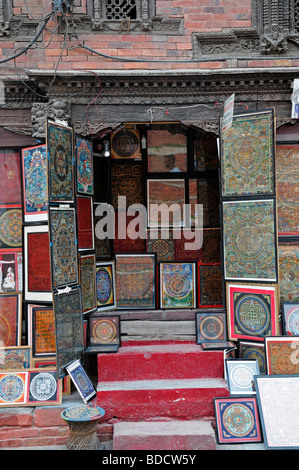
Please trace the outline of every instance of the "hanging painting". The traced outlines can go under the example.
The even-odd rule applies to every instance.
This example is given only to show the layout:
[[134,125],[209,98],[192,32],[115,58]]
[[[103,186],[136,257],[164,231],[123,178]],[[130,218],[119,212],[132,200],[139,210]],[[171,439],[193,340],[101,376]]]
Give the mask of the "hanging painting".
[[223,276],[221,264],[217,265],[216,264],[210,265],[198,264],[198,292],[199,306],[200,308],[207,307],[222,307],[224,302],[223,287]]
[[34,222],[48,221],[48,187],[47,162],[46,145],[39,145],[22,149],[23,190],[23,215],[25,223]]
[[278,335],[279,330],[278,316],[279,310],[278,288],[277,284],[254,285],[246,284],[235,284],[227,283],[227,293],[226,298],[227,302],[228,328],[228,332],[229,338],[233,341],[240,339],[247,339],[263,341],[266,336]]
[[93,213],[93,202],[91,197],[77,196],[77,214],[78,236],[78,250],[94,250],[94,236]]
[[202,131],[196,133],[194,137],[194,167],[195,171],[202,172],[216,170],[218,170],[219,166],[217,140],[213,134],[206,132]]
[[106,262],[96,263],[96,286],[97,304],[98,311],[116,309],[116,303],[115,280],[115,266],[114,261],[108,261]]
[[141,159],[140,137],[139,130],[132,129],[128,128],[124,128],[111,133],[111,158],[114,159],[138,160]]
[[57,367],[59,378],[66,374],[66,366],[75,360],[82,357],[84,346],[83,323],[83,315],[81,295],[81,290],[80,286],[77,286],[72,289],[70,288],[55,292],[54,297],[55,326],[56,330],[56,345]]
[[115,210],[126,211],[132,204],[144,204],[145,194],[144,196],[143,178],[144,172],[142,163],[127,162],[123,163],[111,163],[111,203]]
[[22,208],[21,204],[15,206],[7,205],[0,205],[0,249],[5,248],[22,248]]
[[278,145],[276,148],[276,161],[277,203],[278,235],[282,236],[293,235],[299,235],[299,211],[298,194],[297,194],[299,183],[299,145]]
[[279,274],[280,296],[280,302],[290,302],[299,301],[299,243],[293,243],[280,245],[280,243],[278,247],[279,265]]
[[113,243],[114,253],[144,253],[146,246],[146,223],[147,225],[146,217],[140,217],[130,216],[122,212],[115,213],[115,238],[113,239]]
[[[221,133],[220,141],[221,155],[221,189],[223,197],[229,196],[231,197],[269,195],[274,196],[275,190],[275,176],[274,171],[275,149],[274,110],[272,109],[253,113],[236,115],[233,118],[232,126],[228,129]],[[222,129],[222,118],[220,121],[220,129]]]
[[85,314],[93,311],[97,309],[96,296],[96,260],[94,254],[90,254],[86,255],[80,255],[80,283],[82,291],[82,297],[83,313]]
[[299,336],[299,302],[286,302],[281,305],[282,328],[283,334],[287,336]]
[[21,294],[17,293],[12,293],[6,294],[0,293],[0,342],[2,346],[21,346],[21,335],[22,323],[21,325],[22,317],[22,301]]
[[226,280],[266,281],[278,282],[277,263],[277,253],[275,204],[273,199],[264,199],[262,200],[253,200],[223,201],[223,243],[224,265],[224,276]]
[[172,263],[160,263],[160,308],[192,308],[196,307],[196,263],[178,263],[174,262]]
[[116,289],[117,309],[155,309],[155,279],[156,259],[154,254],[137,254],[135,255],[115,254],[116,284]]
[[16,249],[0,249],[0,292],[21,292],[23,288],[21,266],[22,268],[22,250]]
[[148,229],[147,232],[147,252],[151,253],[155,253],[156,255],[157,262],[173,261],[175,260],[174,251],[174,245],[173,232],[169,230]]
[[93,195],[94,191],[93,176],[93,149],[91,140],[80,136],[75,134],[75,148],[77,176],[77,192],[80,194]]
[[[173,232],[174,246],[175,255],[174,257],[175,261],[182,262],[195,262],[200,261],[201,256],[202,240],[202,231],[198,230],[179,230],[175,229]],[[161,261],[167,261],[166,259]]]
[[17,204],[21,204],[22,200],[21,189],[21,172],[20,155],[17,150],[7,149],[0,149],[0,179],[1,183],[0,198],[0,204],[11,204],[15,205]]
[[78,271],[77,248],[76,230],[75,213],[75,209],[71,208],[58,208],[50,207],[49,215],[50,227],[50,237],[51,247],[52,281],[53,289],[66,285],[78,283]]
[[73,129],[70,127],[59,125],[49,120],[47,122],[46,137],[48,168],[48,187],[49,203],[66,202],[74,202],[74,166],[73,143]]
[[[220,227],[220,207],[219,184],[218,179],[213,176],[197,179],[189,179],[189,201],[191,205],[191,220],[194,220],[195,226],[199,227],[208,228]],[[194,204],[201,205],[202,213],[196,211]],[[203,219],[201,221],[201,214]]]
[[232,444],[257,443],[263,441],[259,418],[259,414],[256,397],[227,397],[225,398],[214,398],[215,413],[216,419],[216,424],[218,443],[227,445]]
[[101,239],[97,236],[97,223],[101,224],[101,220],[105,217],[98,214],[98,210],[97,210],[101,205],[101,203],[96,202],[93,205],[94,211],[94,215],[95,237],[95,249],[96,259],[110,259],[111,257],[112,249],[111,244],[112,246],[112,242],[108,235],[105,238]]
[[185,133],[171,132],[167,129],[163,130],[147,130],[147,145],[148,167],[148,173],[162,173],[183,172],[187,172],[187,137]]
[[52,302],[51,268],[50,257],[50,251],[49,230],[48,225],[31,225],[29,226],[24,226],[24,296],[25,300],[34,301],[45,301]]
[[221,254],[220,256],[221,248],[221,233],[220,229],[203,229],[203,238],[201,254],[201,259],[202,263],[220,263],[221,259]]

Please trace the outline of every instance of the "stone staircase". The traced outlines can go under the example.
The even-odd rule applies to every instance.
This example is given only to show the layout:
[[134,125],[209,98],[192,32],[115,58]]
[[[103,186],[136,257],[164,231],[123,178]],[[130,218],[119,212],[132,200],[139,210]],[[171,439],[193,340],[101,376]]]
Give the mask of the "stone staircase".
[[221,397],[230,395],[227,384],[223,377],[224,371],[223,350],[205,351],[197,344],[186,342],[172,342],[162,341],[150,343],[125,343],[116,354],[107,353],[98,355],[97,362],[98,371],[97,404],[105,409],[105,419],[115,422],[113,432],[113,450],[158,450],[162,449],[173,450],[184,449],[203,450],[216,448],[215,433],[212,425],[214,421],[214,397]]

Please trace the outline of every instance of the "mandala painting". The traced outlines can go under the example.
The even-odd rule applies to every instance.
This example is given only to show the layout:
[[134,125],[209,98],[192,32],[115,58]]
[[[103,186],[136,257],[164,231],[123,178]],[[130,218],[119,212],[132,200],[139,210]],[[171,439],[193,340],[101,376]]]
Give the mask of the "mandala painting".
[[115,309],[116,307],[115,279],[115,269],[113,261],[106,261],[108,262],[96,263],[96,286],[97,306],[98,310],[108,310]]
[[111,165],[111,203],[115,210],[127,210],[131,204],[144,204],[145,198],[143,184],[143,165],[140,163],[128,163],[122,164],[120,163]]
[[95,314],[91,314],[89,317],[89,341],[90,345],[98,345],[110,347],[111,346],[120,346],[120,315],[106,316]]
[[267,449],[293,449],[298,450],[299,446],[299,435],[298,431],[299,413],[299,376],[275,375],[263,375],[255,378],[259,411],[260,415],[265,445]]
[[48,185],[47,164],[46,145],[41,145],[22,149],[22,156],[23,181],[24,221],[27,222],[32,222],[47,221],[48,217]]
[[226,374],[229,388],[230,395],[248,396],[257,394],[256,393],[254,382],[254,375],[260,375],[258,361],[255,359],[248,359],[244,360],[239,358],[235,359],[225,359]]
[[32,226],[24,226],[24,270],[25,274],[24,279],[24,294],[25,300],[44,301],[52,301],[51,269],[50,256],[50,246],[48,225],[36,225]]
[[294,244],[278,245],[279,263],[279,274],[280,294],[280,298],[281,302],[290,302],[299,301],[299,244],[292,243]]
[[222,267],[219,265],[198,265],[198,278],[199,294],[198,292],[199,300],[199,307],[208,307],[206,306],[222,307],[224,299],[223,292],[223,280]]
[[277,195],[278,231],[279,235],[299,235],[299,205],[297,192],[299,184],[299,145],[282,145],[276,147],[276,173]]
[[240,339],[248,339],[260,341],[264,341],[264,337],[275,335],[279,333],[278,314],[279,310],[278,287],[276,284],[268,285],[270,284],[260,285],[233,284],[227,283],[227,293],[226,297],[227,303],[228,327],[228,333],[229,337],[232,341]]
[[0,204],[19,204],[22,202],[21,189],[21,174],[20,155],[17,150],[5,149],[0,149],[0,179],[1,183],[0,200]]
[[50,208],[50,230],[51,252],[52,273],[53,281],[53,289],[69,284],[78,283],[78,267],[77,254],[76,233],[75,212],[73,208],[68,209]]
[[299,375],[299,336],[295,337],[276,336],[274,337],[265,337],[265,349],[267,368],[267,375]]
[[260,374],[265,375],[267,372],[266,364],[265,349],[264,343],[253,341],[239,340],[238,345],[238,357],[241,359],[253,359],[258,361],[259,368]]
[[196,263],[160,263],[160,308],[192,308],[196,307]]
[[15,293],[9,294],[0,294],[0,339],[1,345],[5,346],[17,346],[21,345],[21,330],[22,326],[21,322],[22,304],[21,294]]
[[299,302],[287,302],[282,304],[282,326],[283,334],[289,336],[299,336]]
[[116,283],[116,289],[117,309],[151,309],[155,308],[155,278],[156,260],[154,254],[146,254],[130,255],[119,254],[115,255]]
[[80,360],[75,360],[72,364],[68,365],[66,369],[71,378],[81,397],[83,401],[87,404],[90,400],[96,396],[96,391],[91,381],[81,363]]
[[93,152],[92,141],[89,139],[81,137],[77,135],[75,137],[75,145],[77,168],[77,192],[89,195],[93,195],[94,190],[93,183]]
[[43,371],[35,371],[33,370],[29,372],[29,379],[26,403],[33,406],[42,405],[46,406],[61,404],[62,398],[61,388],[61,384],[58,380],[56,370],[47,369]]
[[81,290],[80,285],[66,292],[56,292],[53,297],[54,297],[55,326],[56,330],[56,345],[57,367],[59,377],[62,377],[66,372],[65,368],[70,363],[78,358],[82,357],[84,346],[83,323],[83,314],[81,296]]
[[0,207],[0,248],[15,248],[22,247],[22,209],[21,205],[14,206],[2,205]]
[[157,262],[173,261],[175,259],[174,246],[173,232],[168,230],[162,231],[164,230],[153,229],[147,230],[147,252],[151,253],[155,253],[156,255]]
[[14,406],[18,406],[26,404],[26,399],[28,383],[28,374],[25,370],[21,372],[4,372],[0,373],[0,406],[6,406],[4,407]]
[[49,121],[47,121],[47,140],[48,176],[49,184],[48,182],[49,200],[50,203],[61,202],[74,202],[74,178],[73,145],[73,130],[69,127],[59,125]]
[[85,314],[91,312],[97,308],[96,297],[96,262],[94,253],[89,255],[80,255],[80,283],[82,291],[82,297],[83,313]]
[[274,162],[275,156],[274,123],[274,110],[268,110],[255,113],[234,116],[232,125],[229,129],[222,133],[220,141],[221,149],[221,178],[222,196],[267,195],[274,195],[275,187]]
[[141,159],[140,139],[139,130],[126,128],[111,133],[111,159]]
[[263,200],[235,201],[224,201],[222,205],[223,207],[223,240],[224,262],[224,275],[226,280],[268,281],[277,282],[277,254],[276,231],[275,207],[273,198]]
[[259,414],[256,399],[255,397],[238,398],[228,397],[226,398],[214,398],[214,402],[218,440],[219,444],[255,443],[262,442],[262,435],[259,420]]
[[202,342],[206,342],[210,341],[215,342],[223,342],[227,340],[226,314],[225,312],[196,312],[196,330],[197,344],[201,344]]

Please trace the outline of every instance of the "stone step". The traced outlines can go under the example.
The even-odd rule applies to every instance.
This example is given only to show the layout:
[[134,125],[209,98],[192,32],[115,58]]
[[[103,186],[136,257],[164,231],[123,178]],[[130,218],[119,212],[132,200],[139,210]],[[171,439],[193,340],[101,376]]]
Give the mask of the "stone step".
[[216,378],[200,378],[198,379],[170,379],[123,381],[99,382],[97,388],[97,404],[105,410],[105,419],[109,419],[116,418],[122,420],[131,420],[136,421],[154,418],[155,417],[165,417],[179,419],[189,419],[214,418],[214,397],[224,397],[229,395],[227,383],[224,379]]
[[116,354],[109,353],[99,354],[97,359],[98,363],[98,382],[119,381],[173,379],[221,378],[222,378],[224,373],[223,350],[204,351],[201,346],[193,343],[182,343],[166,344],[158,343],[160,344],[130,345],[121,346]]
[[[152,422],[119,422],[114,425],[113,450],[168,450],[173,451],[177,450],[181,451],[188,450],[216,450],[216,445],[215,434],[210,420],[196,420],[184,421],[176,420],[166,421],[160,420]],[[162,461],[165,456],[157,455],[151,455],[146,457],[154,460],[144,463],[153,464],[186,464],[188,461]],[[179,460],[183,455],[176,455]],[[189,459],[191,454],[187,454]]]

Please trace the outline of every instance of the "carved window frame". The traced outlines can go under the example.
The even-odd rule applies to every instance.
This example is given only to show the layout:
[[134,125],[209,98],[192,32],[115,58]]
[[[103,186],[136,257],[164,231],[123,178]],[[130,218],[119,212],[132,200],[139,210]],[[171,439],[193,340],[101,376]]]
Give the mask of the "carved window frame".
[[10,40],[17,41],[28,42],[28,38],[32,38],[36,33],[37,21],[30,18],[26,14],[18,15],[13,15],[13,0],[0,0],[0,41],[9,39]]

